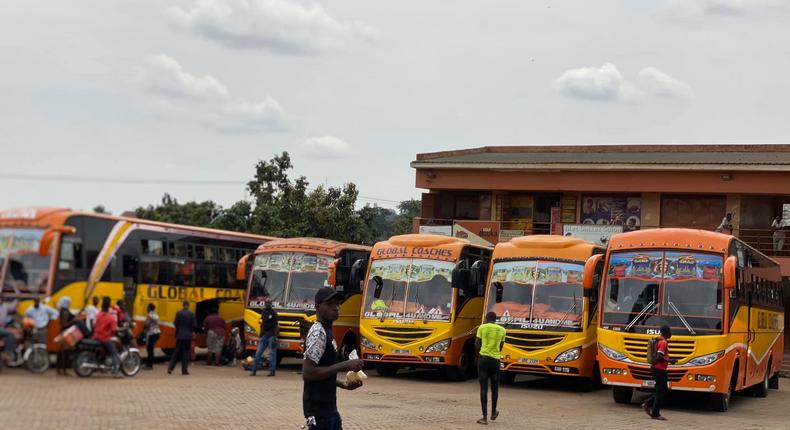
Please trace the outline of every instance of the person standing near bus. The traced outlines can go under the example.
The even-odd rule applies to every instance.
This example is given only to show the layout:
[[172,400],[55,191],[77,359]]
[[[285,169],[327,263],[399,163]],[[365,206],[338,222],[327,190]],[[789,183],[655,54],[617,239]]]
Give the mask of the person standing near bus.
[[35,335],[35,342],[47,344],[48,326],[51,320],[55,320],[59,316],[57,311],[46,305],[41,305],[40,300],[36,297],[33,301],[33,305],[26,310],[24,314],[24,318],[30,318],[34,320],[36,332]]
[[4,338],[4,348],[2,352],[3,356],[0,356],[0,360],[6,359],[10,359],[13,355],[16,348],[16,337],[13,332],[6,330],[8,315],[8,311],[3,299],[2,295],[0,295],[0,338]]
[[670,327],[665,325],[660,328],[661,334],[656,343],[656,357],[655,361],[651,366],[655,387],[654,394],[644,401],[642,406],[645,411],[652,419],[661,420],[666,420],[666,418],[660,415],[660,407],[668,391],[667,380],[667,365],[673,363],[677,360],[670,359],[668,351],[668,341],[672,335]]
[[265,302],[265,306],[261,313],[260,326],[261,333],[254,359],[253,368],[251,376],[255,376],[258,369],[261,365],[261,361],[264,350],[268,347],[270,351],[269,366],[269,372],[268,376],[275,376],[276,365],[277,361],[277,344],[276,340],[279,333],[278,322],[278,315],[272,306],[272,302],[270,298],[266,298]]
[[785,232],[783,228],[783,224],[782,220],[781,215],[777,215],[774,219],[771,226],[773,230],[772,236],[773,242],[773,251],[780,251],[783,249],[785,241]]
[[225,339],[225,330],[226,322],[218,313],[218,309],[212,309],[209,315],[203,320],[203,327],[207,332],[207,346],[208,352],[207,361],[207,365],[215,364],[218,367],[221,363],[221,355]]
[[156,311],[156,307],[154,303],[149,303],[147,307],[148,313],[144,324],[144,328],[147,337],[146,344],[147,355],[144,369],[149,370],[153,370],[154,354],[154,350],[157,342],[161,334],[161,331],[159,325],[159,317]]
[[86,306],[83,311],[85,317],[87,328],[91,333],[94,329],[95,323],[98,312],[99,298],[98,296],[94,296],[91,303]]
[[337,387],[349,390],[354,390],[362,386],[362,381],[358,380],[351,382],[339,381],[337,377],[338,372],[359,371],[364,367],[363,361],[359,359],[339,362],[338,357],[337,345],[332,332],[332,324],[339,317],[340,297],[337,291],[328,287],[323,287],[315,293],[315,305],[317,312],[317,320],[310,329],[306,337],[302,375],[304,383],[303,394],[303,409],[304,415],[307,420],[307,427],[312,430],[342,430],[342,419],[338,411],[336,397]]
[[487,395],[489,382],[490,382],[492,406],[490,417],[492,421],[496,420],[499,414],[497,408],[500,366],[501,351],[503,347],[506,334],[506,330],[501,326],[496,323],[497,314],[493,312],[487,312],[485,319],[486,323],[481,325],[477,330],[476,341],[476,347],[479,351],[478,372],[478,376],[480,387],[480,397],[482,413],[482,418],[476,423],[486,425],[488,424],[487,403]]
[[189,308],[190,304],[186,299],[183,303],[183,309],[179,311],[176,315],[174,322],[176,333],[176,347],[170,358],[167,373],[171,375],[176,363],[180,358],[181,363],[182,375],[189,375],[188,368],[190,360],[192,338],[197,324],[195,317]]
[[[71,326],[74,316],[70,310],[71,298],[68,296],[64,296],[59,301],[58,306],[60,329],[61,334]],[[57,354],[56,368],[57,374],[67,375],[69,351],[65,343],[62,343],[59,348]]]

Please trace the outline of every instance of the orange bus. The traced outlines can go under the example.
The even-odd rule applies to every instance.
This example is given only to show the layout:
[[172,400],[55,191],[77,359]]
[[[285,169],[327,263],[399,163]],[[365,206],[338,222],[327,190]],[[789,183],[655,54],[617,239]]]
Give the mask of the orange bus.
[[515,238],[496,245],[493,252],[486,306],[486,310],[497,313],[497,323],[505,327],[507,331],[501,364],[503,381],[512,382],[517,374],[576,377],[584,390],[591,390],[599,380],[596,362],[596,342],[598,285],[594,280],[599,279],[602,271],[601,256],[605,250],[581,239],[552,235],[533,235]]
[[400,367],[442,367],[451,380],[464,380],[474,372],[475,354],[474,347],[475,329],[480,325],[483,309],[485,279],[492,248],[473,245],[465,240],[446,236],[425,234],[408,234],[393,237],[386,241],[377,243],[373,248],[365,282],[363,308],[361,313],[360,330],[363,359],[374,364],[381,376],[394,376]]
[[733,392],[747,389],[759,397],[766,397],[769,388],[778,388],[778,373],[782,363],[784,348],[784,314],[781,272],[777,263],[731,235],[690,229],[655,229],[619,234],[611,237],[606,257],[605,277],[601,290],[598,335],[598,358],[604,384],[612,385],[614,400],[620,403],[630,403],[634,390],[650,390],[654,383],[646,358],[648,340],[657,335],[662,324],[670,326],[674,334],[668,342],[669,356],[678,361],[667,369],[670,391],[691,391],[709,393],[712,410],[727,411]]
[[[236,261],[271,237],[156,222],[141,219],[73,211],[68,209],[39,207],[0,211],[0,283],[5,301],[17,301],[16,312],[21,315],[36,297],[53,307],[65,295],[72,299],[72,312],[77,313],[95,296],[112,298],[113,302],[123,298],[128,306],[126,310],[135,322],[137,332],[141,331],[148,303],[154,303],[160,318],[162,334],[156,345],[167,351],[175,346],[173,321],[184,300],[189,301],[200,322],[210,309],[217,309],[227,321],[240,320],[243,314],[244,284],[236,281]],[[53,339],[59,328],[56,320],[50,326],[50,349],[56,349]],[[198,335],[198,345],[204,345],[205,335]]]
[[[279,329],[277,362],[284,356],[297,356],[303,352],[303,336],[316,318],[314,298],[317,289],[328,285],[330,268],[334,267],[339,279],[344,277],[355,263],[359,266],[366,266],[371,247],[343,243],[318,238],[291,238],[270,241],[260,246],[255,252],[247,289],[246,309],[244,314],[246,350],[256,351],[260,332],[260,317],[265,299],[271,299],[279,318]],[[341,305],[339,318],[333,325],[339,349],[346,356],[359,345],[359,319],[361,296],[361,284],[351,285],[343,280],[336,288],[344,292],[344,299]],[[243,273],[247,258],[239,262],[239,272]]]

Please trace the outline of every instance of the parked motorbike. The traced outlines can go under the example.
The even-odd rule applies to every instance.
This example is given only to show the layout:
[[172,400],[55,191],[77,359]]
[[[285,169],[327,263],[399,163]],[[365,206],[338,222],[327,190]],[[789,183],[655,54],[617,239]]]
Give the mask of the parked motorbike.
[[[73,367],[76,374],[81,377],[89,377],[96,371],[106,373],[112,371],[112,358],[101,342],[84,337],[76,346],[73,352]],[[134,376],[141,370],[142,360],[139,351],[133,344],[133,335],[131,329],[127,326],[123,326],[112,340],[119,355],[121,373],[128,377]]]
[[[21,327],[16,327],[17,337],[17,344],[13,353],[3,359],[0,359],[0,369],[4,366],[13,367],[23,367],[33,373],[40,374],[44,373],[50,368],[50,358],[46,343],[40,343],[37,339],[37,331],[33,319],[23,319]],[[5,341],[0,338],[0,346]]]

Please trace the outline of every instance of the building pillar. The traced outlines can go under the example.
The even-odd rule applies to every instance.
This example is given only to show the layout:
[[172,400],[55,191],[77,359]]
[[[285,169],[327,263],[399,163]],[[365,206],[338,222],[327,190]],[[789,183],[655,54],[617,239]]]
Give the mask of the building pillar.
[[741,194],[727,194],[726,199],[726,212],[732,214],[733,218],[732,220],[733,230],[732,235],[739,236],[741,213]]

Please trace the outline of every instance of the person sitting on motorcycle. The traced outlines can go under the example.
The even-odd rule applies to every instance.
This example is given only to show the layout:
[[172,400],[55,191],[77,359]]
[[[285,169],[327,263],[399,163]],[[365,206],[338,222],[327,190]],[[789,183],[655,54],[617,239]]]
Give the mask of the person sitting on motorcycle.
[[101,310],[97,315],[93,335],[93,339],[101,342],[107,353],[111,355],[112,365],[112,375],[117,378],[124,377],[119,373],[120,365],[119,355],[112,339],[113,335],[118,331],[118,325],[116,317],[111,311],[111,301],[109,297],[104,297],[102,301]]
[[24,314],[24,318],[30,318],[34,320],[36,329],[35,340],[38,343],[47,343],[48,327],[51,320],[54,320],[59,317],[58,312],[46,305],[41,305],[39,299],[35,298],[33,301],[33,305],[26,310]]

